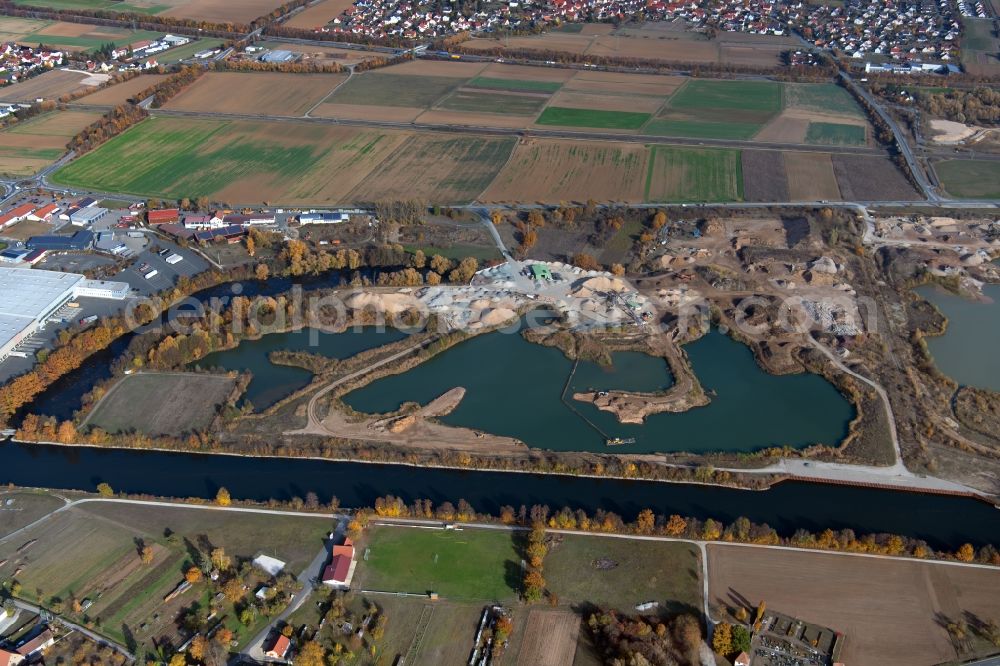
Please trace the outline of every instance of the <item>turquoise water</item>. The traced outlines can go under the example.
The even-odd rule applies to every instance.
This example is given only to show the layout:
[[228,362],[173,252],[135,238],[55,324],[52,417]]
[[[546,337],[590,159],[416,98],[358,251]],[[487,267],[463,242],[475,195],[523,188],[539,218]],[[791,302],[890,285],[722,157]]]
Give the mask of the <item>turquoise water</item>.
[[1000,337],[1000,285],[986,285],[982,292],[993,302],[985,303],[964,298],[935,287],[924,287],[917,291],[931,302],[950,320],[945,335],[927,338],[928,347],[939,370],[963,385],[1000,391],[1000,356],[997,352],[997,342]]
[[272,364],[268,358],[271,351],[304,351],[339,359],[344,359],[366,350],[392,343],[405,337],[403,332],[390,328],[380,331],[373,328],[366,328],[360,331],[349,331],[341,333],[327,333],[305,329],[300,331],[265,335],[259,339],[243,341],[237,348],[213,353],[191,365],[206,368],[222,368],[228,370],[243,371],[250,370],[254,375],[244,396],[257,410],[265,409],[310,383],[313,374],[303,368]]
[[574,410],[559,398],[573,364],[559,350],[529,343],[520,336],[495,332],[471,338],[402,374],[384,377],[343,397],[345,402],[358,411],[373,413],[392,412],[407,400],[425,403],[457,385],[468,389],[465,398],[452,413],[440,419],[445,423],[515,437],[536,448],[577,451],[607,451],[605,437],[636,437],[636,443],[618,450],[632,452],[703,451],[750,451],[779,444],[800,447],[816,443],[836,444],[844,437],[855,410],[831,384],[816,375],[772,376],[760,369],[747,347],[715,331],[686,348],[696,373],[705,389],[716,392],[710,405],[678,414],[660,414],[649,417],[644,425],[623,425],[611,414],[569,398],[572,392],[590,389],[651,391],[669,387],[671,378],[664,360],[635,353],[614,353],[615,370],[606,371],[593,364],[581,363],[566,396]]

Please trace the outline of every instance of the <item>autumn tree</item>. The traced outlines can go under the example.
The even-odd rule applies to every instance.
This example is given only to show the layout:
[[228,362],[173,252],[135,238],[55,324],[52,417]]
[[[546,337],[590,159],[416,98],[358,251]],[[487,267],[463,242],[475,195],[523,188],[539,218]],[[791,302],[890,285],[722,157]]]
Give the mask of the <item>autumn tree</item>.
[[192,658],[198,661],[201,661],[205,658],[207,650],[207,639],[201,635],[197,635],[192,641],[189,647],[189,653]]
[[232,560],[226,553],[223,547],[217,547],[212,550],[210,554],[210,560],[215,568],[221,571],[225,571],[231,568],[232,564]]
[[655,516],[652,510],[647,508],[642,510],[638,515],[636,521],[636,529],[641,534],[650,534],[653,530],[655,526]]
[[325,662],[325,650],[316,640],[311,640],[304,643],[295,658],[295,662],[296,666],[324,666]]
[[196,566],[190,566],[185,573],[185,578],[187,582],[191,584],[195,584],[202,580],[202,571]]
[[958,560],[964,562],[972,562],[975,557],[975,551],[972,545],[968,543],[964,543],[958,550],[955,555]]
[[183,653],[175,653],[170,659],[169,666],[187,666],[187,659]]
[[215,503],[220,506],[226,507],[231,505],[231,497],[229,491],[224,487],[220,487],[218,491],[215,499]]
[[223,585],[221,591],[230,602],[235,604],[243,600],[246,595],[246,591],[242,582],[237,578],[229,578]]
[[97,489],[98,494],[103,497],[114,497],[114,492],[110,485],[105,482],[101,482],[103,483],[98,484]]
[[591,270],[595,271],[601,269],[601,264],[592,255],[585,253],[578,253],[572,256],[571,263],[578,268],[585,270]]
[[142,546],[140,553],[140,559],[143,565],[147,565],[152,563],[154,559],[154,552],[151,546],[147,544]]
[[732,637],[733,626],[726,622],[721,622],[714,626],[712,641],[712,646],[714,651],[724,656],[728,656],[733,652]]
[[679,515],[673,514],[668,519],[664,529],[665,534],[676,537],[682,535],[687,528],[687,521]]

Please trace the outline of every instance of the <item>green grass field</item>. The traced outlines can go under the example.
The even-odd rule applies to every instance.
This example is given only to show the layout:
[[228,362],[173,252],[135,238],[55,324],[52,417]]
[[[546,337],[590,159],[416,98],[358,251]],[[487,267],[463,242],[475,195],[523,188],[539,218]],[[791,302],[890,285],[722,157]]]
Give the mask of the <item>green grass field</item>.
[[290,145],[280,143],[272,137],[255,137],[252,133],[255,124],[234,123],[222,121],[194,121],[152,117],[53,173],[53,181],[67,185],[140,195],[162,196],[172,198],[210,196],[243,177],[267,173],[276,179],[292,182],[305,176],[317,163],[328,147],[320,145]]
[[636,130],[643,126],[650,118],[650,114],[646,113],[609,111],[552,106],[545,109],[535,123],[539,125],[550,125],[572,127],[583,127],[609,129]]
[[[575,605],[588,603],[632,613],[636,604],[654,600],[667,604],[669,612],[697,611],[702,605],[698,550],[689,544],[652,542],[568,535],[552,548],[545,561],[545,576],[549,589],[558,595],[561,603]],[[594,565],[599,560],[614,564],[612,568],[601,569]]]
[[740,81],[693,79],[681,87],[670,99],[670,107],[679,110],[700,110],[707,109],[730,110],[738,112],[753,111],[774,114],[782,109],[782,84],[773,82],[757,81]]
[[481,92],[465,90],[458,90],[444,99],[439,105],[440,108],[457,111],[463,111],[512,115],[533,116],[539,112],[546,102],[546,98],[533,96],[509,95],[485,91]]
[[386,527],[374,527],[367,532],[363,547],[368,549],[368,561],[359,561],[357,575],[362,589],[423,594],[433,591],[445,598],[464,600],[508,600],[514,598],[521,578],[520,558],[509,532],[469,529],[458,531]]
[[171,5],[154,5],[147,7],[138,6],[116,0],[15,0],[15,4],[45,7],[60,10],[66,9],[75,10],[112,10],[133,13],[154,15],[171,8]]
[[652,203],[685,202],[727,202],[743,200],[743,177],[740,151],[729,149],[708,149],[653,146],[645,186],[645,199]]
[[782,84],[772,82],[711,80],[695,79],[687,82],[670,98],[667,105],[645,128],[647,134],[696,138],[749,139],[782,109]]
[[845,114],[858,117],[864,116],[862,111],[855,100],[845,88],[832,83],[824,84],[784,84],[784,99],[786,108],[796,108],[829,113]]
[[547,92],[552,93],[558,91],[563,85],[558,82],[536,81],[485,77],[480,76],[474,78],[467,83],[467,87],[501,90],[532,92]]
[[369,72],[353,77],[339,88],[327,102],[332,103],[399,107],[428,108],[444,96],[462,85],[467,79],[455,77],[425,76],[416,76],[378,72]]
[[1000,162],[971,160],[949,160],[934,164],[934,168],[948,193],[956,197],[971,198],[1000,198]]
[[700,122],[696,120],[662,119],[653,119],[643,129],[643,133],[648,135],[669,136],[693,138],[707,138],[747,140],[753,137],[760,130],[761,125],[756,123],[720,122]]
[[838,123],[810,122],[808,128],[806,138],[807,143],[821,145],[864,145],[866,141],[866,129],[862,126]]

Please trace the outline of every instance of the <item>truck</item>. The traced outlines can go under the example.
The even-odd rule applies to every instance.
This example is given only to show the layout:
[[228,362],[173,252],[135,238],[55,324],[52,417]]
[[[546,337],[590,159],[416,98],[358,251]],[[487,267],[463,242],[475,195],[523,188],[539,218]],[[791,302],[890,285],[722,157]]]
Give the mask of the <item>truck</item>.
[[82,318],[77,322],[81,326],[86,326],[98,320],[98,315],[90,315],[90,316]]
[[158,275],[158,271],[155,269],[144,275],[145,279],[149,280],[153,278],[154,276]]
[[179,263],[184,259],[181,255],[175,253],[168,256],[165,260],[167,264],[173,265]]

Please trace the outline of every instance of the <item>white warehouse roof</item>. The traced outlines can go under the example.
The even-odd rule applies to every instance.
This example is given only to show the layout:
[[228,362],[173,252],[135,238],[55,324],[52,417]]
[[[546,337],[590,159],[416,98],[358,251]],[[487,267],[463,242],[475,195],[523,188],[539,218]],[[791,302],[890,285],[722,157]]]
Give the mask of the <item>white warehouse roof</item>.
[[0,314],[34,318],[44,315],[55,301],[66,295],[85,277],[79,274],[20,268],[12,268],[0,267]]

